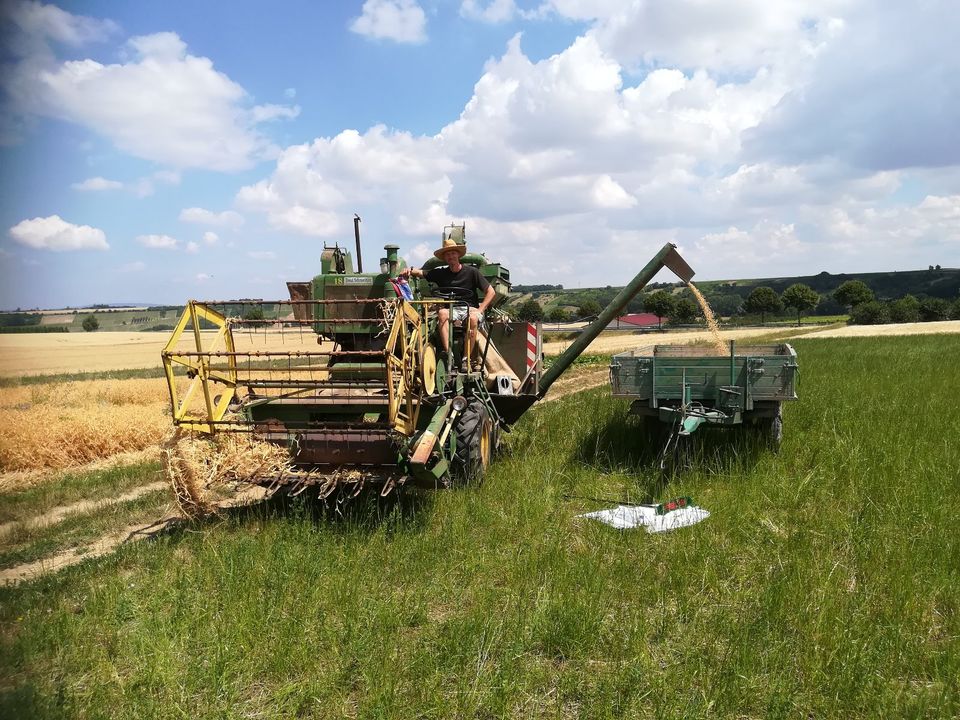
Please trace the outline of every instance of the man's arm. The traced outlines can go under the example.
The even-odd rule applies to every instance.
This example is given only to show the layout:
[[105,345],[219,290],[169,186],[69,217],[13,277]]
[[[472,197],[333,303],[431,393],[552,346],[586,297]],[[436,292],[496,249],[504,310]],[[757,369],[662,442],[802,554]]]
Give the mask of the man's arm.
[[405,279],[408,277],[425,277],[425,274],[421,268],[415,268],[407,267],[402,270],[398,273],[398,277]]
[[481,313],[485,313],[487,309],[493,301],[496,295],[496,292],[492,285],[487,285],[484,297],[479,306],[479,310]]

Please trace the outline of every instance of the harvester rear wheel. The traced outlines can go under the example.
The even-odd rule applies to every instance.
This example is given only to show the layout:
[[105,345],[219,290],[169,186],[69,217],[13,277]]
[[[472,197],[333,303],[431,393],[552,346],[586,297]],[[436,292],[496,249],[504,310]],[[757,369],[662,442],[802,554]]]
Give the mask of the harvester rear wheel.
[[469,404],[460,415],[456,427],[456,448],[453,460],[452,476],[454,485],[466,485],[480,481],[488,467],[493,455],[495,439],[493,423],[485,406],[476,401]]

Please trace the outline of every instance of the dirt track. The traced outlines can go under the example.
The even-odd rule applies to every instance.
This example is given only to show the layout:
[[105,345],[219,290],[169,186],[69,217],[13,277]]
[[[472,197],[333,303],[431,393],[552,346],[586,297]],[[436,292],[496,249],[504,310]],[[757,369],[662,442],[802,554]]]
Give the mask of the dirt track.
[[114,551],[118,547],[128,541],[150,537],[166,527],[177,518],[172,518],[148,524],[135,524],[105,535],[86,545],[62,551],[33,562],[23,564],[0,570],[0,586],[13,585],[59,571],[90,558],[100,557]]
[[70,505],[60,506],[44,513],[22,521],[12,521],[0,525],[0,539],[16,529],[46,527],[59,523],[73,515],[88,513],[125,502],[131,502],[151,493],[165,489],[168,485],[164,480],[137,487],[127,493],[111,498],[98,501],[84,500]]
[[544,399],[539,402],[543,403],[556,401],[568,395],[594,388],[607,383],[609,376],[609,368],[605,365],[601,367],[590,366],[582,371],[573,370],[570,376],[563,376],[553,385]]

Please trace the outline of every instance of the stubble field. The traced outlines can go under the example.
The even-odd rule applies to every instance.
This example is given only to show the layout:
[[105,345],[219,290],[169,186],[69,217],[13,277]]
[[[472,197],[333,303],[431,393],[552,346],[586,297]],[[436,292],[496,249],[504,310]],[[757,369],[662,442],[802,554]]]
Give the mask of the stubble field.
[[[15,717],[556,717],[948,717],[960,712],[960,547],[952,515],[960,479],[960,423],[951,389],[959,386],[960,334],[905,338],[795,339],[801,364],[800,401],[787,406],[784,450],[773,456],[746,433],[702,433],[677,472],[663,477],[623,403],[603,389],[576,393],[582,386],[606,381],[604,365],[583,367],[558,390],[572,393],[534,410],[509,436],[506,451],[480,487],[324,510],[302,500],[234,510],[211,522],[180,526],[148,542],[124,544],[116,554],[0,591],[0,715]],[[7,457],[62,458],[21,475],[33,480],[0,495],[0,568],[35,562],[172,513],[156,460],[146,455],[114,467],[78,463],[115,452],[105,441],[115,433],[123,447],[148,452],[169,424],[161,378],[17,385],[0,388],[4,443],[15,413],[41,412],[26,423],[44,433],[6,445]],[[663,536],[615,531],[575,517],[619,499],[646,500],[688,494],[713,515],[703,524]],[[71,407],[104,432],[84,442],[100,451],[79,458],[62,450],[73,445]]]

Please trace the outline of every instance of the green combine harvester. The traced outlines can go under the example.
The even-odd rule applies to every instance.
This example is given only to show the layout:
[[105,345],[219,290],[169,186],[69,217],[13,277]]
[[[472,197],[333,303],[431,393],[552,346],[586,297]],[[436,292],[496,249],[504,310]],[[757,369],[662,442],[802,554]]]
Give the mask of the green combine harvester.
[[[396,245],[387,245],[376,271],[363,273],[357,232],[357,268],[349,251],[337,246],[323,249],[320,274],[309,281],[288,283],[290,301],[189,302],[162,355],[171,397],[174,425],[182,430],[207,435],[242,432],[287,447],[293,470],[280,477],[260,477],[261,484],[301,489],[316,484],[327,494],[338,487],[378,486],[383,494],[404,484],[433,488],[467,483],[481,477],[496,453],[501,434],[509,430],[625,306],[665,266],[687,282],[694,274],[670,243],[664,246],[548,369],[543,371],[540,324],[512,321],[500,310],[510,291],[510,271],[478,254],[465,254],[461,263],[476,266],[497,292],[476,346],[480,370],[463,370],[464,330],[449,323],[448,351],[443,351],[437,328],[437,310],[465,302],[444,288],[431,288],[424,279],[412,280],[407,290],[397,276],[406,267]],[[462,225],[445,227],[443,237],[464,245],[466,231]],[[238,340],[248,336],[264,338],[267,349],[238,349]],[[428,270],[439,262],[432,258],[423,267]]]

